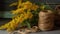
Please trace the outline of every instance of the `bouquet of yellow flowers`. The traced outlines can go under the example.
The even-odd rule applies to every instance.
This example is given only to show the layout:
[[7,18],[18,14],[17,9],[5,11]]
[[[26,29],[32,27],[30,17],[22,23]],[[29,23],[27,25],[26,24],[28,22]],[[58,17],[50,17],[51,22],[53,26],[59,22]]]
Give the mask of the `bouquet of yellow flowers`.
[[13,6],[17,5],[17,9],[16,10],[12,10],[11,13],[15,16],[13,16],[11,21],[6,24],[1,26],[0,29],[6,29],[8,31],[14,31],[17,27],[18,29],[18,25],[22,27],[24,26],[28,26],[26,27],[31,28],[31,26],[36,25],[37,25],[38,21],[38,14],[40,10],[40,8],[43,10],[45,6],[44,5],[42,6],[39,5],[31,2],[28,0],[18,0],[18,2],[14,3],[13,3],[9,6]]

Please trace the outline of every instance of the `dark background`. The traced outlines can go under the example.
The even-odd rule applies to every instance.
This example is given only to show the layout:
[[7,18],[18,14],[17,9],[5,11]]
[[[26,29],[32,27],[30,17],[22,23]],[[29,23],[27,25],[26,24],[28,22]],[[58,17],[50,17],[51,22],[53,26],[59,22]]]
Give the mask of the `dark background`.
[[[9,11],[13,9],[15,9],[15,7],[9,7],[10,4],[14,2],[17,2],[17,0],[0,0],[0,11]],[[38,0],[41,2],[46,3],[47,2],[50,6],[54,6],[53,9],[55,6],[56,5],[60,4],[60,0]],[[34,0],[34,2],[38,2],[35,0]]]
[[9,7],[10,4],[14,2],[17,2],[17,0],[0,0],[0,11],[9,11],[15,8],[16,7]]

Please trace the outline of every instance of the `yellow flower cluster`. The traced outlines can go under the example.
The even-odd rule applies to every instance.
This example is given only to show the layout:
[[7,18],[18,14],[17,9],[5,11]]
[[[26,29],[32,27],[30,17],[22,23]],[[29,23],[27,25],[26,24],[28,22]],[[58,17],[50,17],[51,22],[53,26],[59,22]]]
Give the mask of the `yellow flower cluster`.
[[20,8],[16,10],[12,10],[12,14],[24,13],[24,8]]
[[[0,27],[0,29],[7,29],[7,31],[11,31],[15,29],[17,26],[18,28],[18,24],[23,22],[23,21],[27,19],[31,19],[33,17],[33,13],[32,15],[31,10],[37,11],[35,10],[39,8],[38,5],[36,5],[32,3],[29,1],[21,3],[21,2],[20,0],[18,7],[17,5],[17,9],[12,11],[12,14],[14,14],[18,16],[13,16],[15,17],[11,19],[13,20],[4,25]],[[28,11],[25,11],[26,10]]]

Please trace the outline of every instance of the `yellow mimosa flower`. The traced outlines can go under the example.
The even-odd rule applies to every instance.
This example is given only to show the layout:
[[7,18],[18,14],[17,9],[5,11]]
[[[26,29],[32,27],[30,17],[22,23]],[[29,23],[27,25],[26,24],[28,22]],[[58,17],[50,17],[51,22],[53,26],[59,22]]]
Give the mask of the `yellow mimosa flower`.
[[32,18],[33,14],[31,12],[27,11],[28,17],[28,18]]
[[11,23],[10,28],[12,31],[16,29],[15,28],[18,26],[12,24]]
[[40,8],[42,10],[44,10],[45,9],[45,5],[41,5]]
[[19,19],[20,21],[21,24],[24,20],[24,18],[21,18]]
[[17,2],[10,4],[10,6],[16,6],[17,4]]
[[26,9],[30,9],[32,5],[32,3],[28,1],[24,3],[22,3],[22,4],[25,10]]
[[28,14],[24,14],[24,19],[28,19],[29,15],[28,17]]
[[18,4],[17,9],[19,9],[22,5],[22,0],[18,0]]
[[10,27],[6,30],[9,32],[11,32],[12,29]]
[[33,16],[33,14],[30,14],[29,17],[30,20]]
[[37,11],[36,10],[40,7],[38,5],[33,4],[31,8],[31,10]]
[[22,8],[18,9],[14,11],[12,11],[12,15],[13,14],[23,13],[25,11],[23,10],[25,9]]

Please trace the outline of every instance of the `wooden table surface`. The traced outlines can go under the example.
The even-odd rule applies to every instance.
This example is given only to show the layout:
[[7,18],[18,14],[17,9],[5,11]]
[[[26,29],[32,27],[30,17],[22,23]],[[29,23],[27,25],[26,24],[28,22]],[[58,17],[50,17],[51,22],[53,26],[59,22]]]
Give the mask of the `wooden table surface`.
[[[55,30],[57,31],[50,31],[42,32],[30,33],[31,34],[60,34],[60,30]],[[8,34],[8,32],[4,30],[0,30],[0,34]]]

